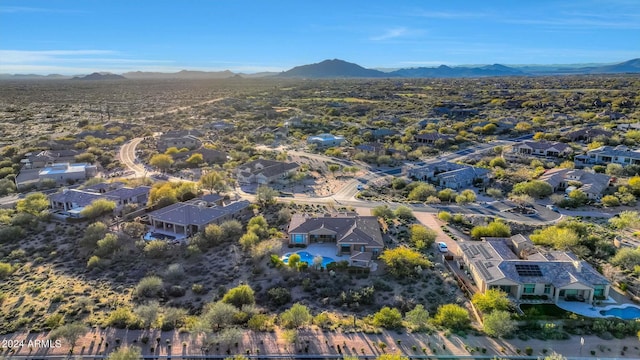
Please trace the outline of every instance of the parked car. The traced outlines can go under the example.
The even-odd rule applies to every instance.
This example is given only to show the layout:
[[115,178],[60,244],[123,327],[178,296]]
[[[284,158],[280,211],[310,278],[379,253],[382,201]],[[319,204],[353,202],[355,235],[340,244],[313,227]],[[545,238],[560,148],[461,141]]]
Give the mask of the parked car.
[[364,186],[362,184],[358,184],[356,188],[357,188],[358,191],[360,191],[364,190]]
[[448,252],[448,248],[446,244],[447,243],[442,242],[438,242],[438,247],[439,251],[443,253],[447,253]]
[[554,205],[546,205],[547,208],[553,211],[558,212],[558,208]]

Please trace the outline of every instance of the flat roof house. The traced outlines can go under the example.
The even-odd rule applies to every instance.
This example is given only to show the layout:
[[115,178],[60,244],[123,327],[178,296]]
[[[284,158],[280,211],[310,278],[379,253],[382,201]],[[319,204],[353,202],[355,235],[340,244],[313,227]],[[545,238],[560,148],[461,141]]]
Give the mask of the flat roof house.
[[20,161],[26,169],[37,168],[42,168],[48,165],[52,165],[58,163],[71,163],[75,162],[75,157],[84,153],[85,152],[73,149],[64,149],[62,150],[44,150],[34,154],[32,152]]
[[587,154],[576,156],[574,159],[576,166],[582,166],[598,164],[603,164],[616,163],[624,166],[629,165],[636,165],[640,164],[640,151],[636,150],[632,150],[622,144],[615,147],[604,146],[588,151]]
[[293,214],[287,231],[289,235],[289,244],[296,245],[308,245],[314,243],[322,243],[327,242],[336,244],[336,255],[350,255],[351,264],[368,266],[370,261],[380,254],[384,246],[378,218],[374,216],[360,216],[355,214],[339,213],[337,214],[326,214],[322,216],[313,216],[306,214]]
[[249,201],[243,200],[221,205],[201,199],[192,199],[191,201],[176,203],[154,211],[148,214],[149,220],[153,231],[158,231],[171,234],[181,238],[188,237],[204,230],[206,226],[213,223],[218,224],[228,220],[238,219],[248,211],[250,205]]
[[429,133],[418,134],[414,136],[414,138],[415,142],[419,144],[427,144],[431,145],[436,143],[436,141],[441,140],[446,141],[450,141],[454,139],[454,137],[450,135],[441,134],[436,132],[431,132]]
[[307,144],[315,144],[319,147],[325,147],[340,146],[346,139],[342,136],[337,136],[332,134],[326,133],[307,137]]
[[71,217],[80,218],[80,211],[97,199],[106,199],[116,202],[115,212],[119,212],[128,204],[146,205],[151,188],[148,186],[140,186],[133,188],[125,187],[118,185],[113,188],[105,187],[106,184],[99,184],[82,190],[76,189],[66,189],[61,192],[53,194],[49,196],[50,206],[52,210],[61,212]]
[[97,166],[84,163],[80,164],[64,163],[60,163],[44,168],[38,172],[39,182],[48,179],[54,180],[57,183],[64,183],[73,182],[86,179],[95,176],[97,173]]
[[236,175],[239,183],[249,184],[253,183],[262,184],[267,184],[278,181],[283,181],[300,166],[295,163],[289,163],[264,159],[259,159],[244,164],[237,167],[236,171]]
[[610,285],[609,281],[586,262],[579,259],[572,253],[558,251],[538,252],[530,241],[520,234],[507,238],[488,238],[480,242],[460,242],[464,263],[470,272],[480,292],[485,292],[490,289],[499,289],[505,292],[517,301],[527,300],[536,297],[546,298],[556,304],[560,300],[593,302],[594,299],[605,299],[609,296]]

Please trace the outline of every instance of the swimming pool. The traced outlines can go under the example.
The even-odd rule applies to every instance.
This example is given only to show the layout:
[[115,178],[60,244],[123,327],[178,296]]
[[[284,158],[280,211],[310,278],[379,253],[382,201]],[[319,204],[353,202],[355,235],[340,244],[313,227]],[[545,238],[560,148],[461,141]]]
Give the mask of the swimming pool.
[[[302,262],[306,262],[309,266],[313,266],[313,260],[316,256],[306,251],[299,251],[294,253],[300,256],[300,261]],[[329,263],[336,262],[333,258],[322,256],[322,267],[326,268],[326,267]],[[293,253],[287,253],[283,255],[282,260],[285,264],[288,264],[288,260],[289,258]]]
[[169,241],[174,240],[177,238],[175,236],[167,235],[159,233],[153,232],[147,232],[144,236],[144,240],[148,241],[155,240],[165,240]]
[[624,307],[615,307],[600,311],[601,314],[607,316],[612,316],[627,320],[640,319],[640,309],[636,306],[632,305],[628,305]]

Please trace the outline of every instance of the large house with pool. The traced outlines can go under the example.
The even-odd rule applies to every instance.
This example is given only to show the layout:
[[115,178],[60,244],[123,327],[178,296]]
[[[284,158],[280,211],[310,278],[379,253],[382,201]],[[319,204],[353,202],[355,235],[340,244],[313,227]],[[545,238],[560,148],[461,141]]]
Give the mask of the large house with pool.
[[349,213],[339,213],[335,214],[327,214],[320,216],[315,216],[307,214],[293,214],[288,228],[289,244],[294,245],[308,245],[316,243],[335,243],[337,256],[348,255],[352,265],[368,266],[370,262],[380,254],[384,246],[379,220],[374,216],[361,216]]
[[586,262],[579,259],[571,252],[555,251],[544,252],[537,250],[530,240],[519,234],[508,238],[486,238],[480,242],[463,242],[459,244],[462,252],[463,267],[467,269],[474,280],[480,292],[485,292],[490,289],[501,289],[518,302],[530,300],[546,300],[557,304],[560,300],[569,301],[583,301],[591,304],[594,300],[605,300],[609,297],[610,284],[608,280]]

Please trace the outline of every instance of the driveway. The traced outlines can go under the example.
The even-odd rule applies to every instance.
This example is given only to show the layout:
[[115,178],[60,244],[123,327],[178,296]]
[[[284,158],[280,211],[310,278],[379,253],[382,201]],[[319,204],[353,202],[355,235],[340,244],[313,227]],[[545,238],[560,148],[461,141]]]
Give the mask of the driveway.
[[[441,227],[444,224],[438,219],[436,214],[421,212],[415,212],[414,210],[414,215],[419,222],[423,225],[433,230],[437,233],[436,243],[443,242],[447,244],[449,251],[455,254],[460,254],[460,249],[456,241],[455,241],[448,235],[443,231]],[[434,245],[435,248],[438,245]]]

